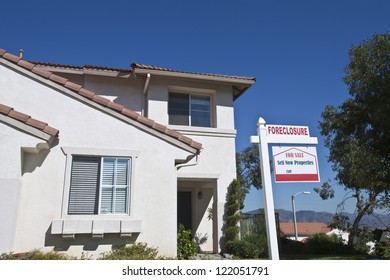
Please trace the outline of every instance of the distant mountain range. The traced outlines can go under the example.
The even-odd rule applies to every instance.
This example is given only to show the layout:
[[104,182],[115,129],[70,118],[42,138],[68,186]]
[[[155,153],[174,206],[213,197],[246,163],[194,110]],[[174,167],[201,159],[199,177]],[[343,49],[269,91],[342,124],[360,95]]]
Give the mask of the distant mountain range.
[[[297,222],[318,222],[327,224],[331,224],[334,214],[327,212],[319,212],[302,210],[296,212]],[[390,215],[378,214],[373,214],[375,215],[364,216],[360,224],[361,227],[364,226],[374,229],[375,228],[383,228],[390,227]],[[293,215],[292,211],[281,209],[275,209],[275,212],[278,213],[280,222],[293,222]],[[255,210],[243,213],[244,214],[258,214],[264,211],[262,208]],[[342,213],[348,217],[350,222],[352,223],[354,219],[355,215],[350,213]]]

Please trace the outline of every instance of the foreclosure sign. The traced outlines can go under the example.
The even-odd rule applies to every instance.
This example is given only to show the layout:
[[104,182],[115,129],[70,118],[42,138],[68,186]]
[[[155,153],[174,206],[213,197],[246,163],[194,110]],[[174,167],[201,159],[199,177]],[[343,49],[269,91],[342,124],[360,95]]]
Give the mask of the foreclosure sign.
[[[316,137],[310,137],[308,126],[272,125],[268,125],[262,117],[259,117],[257,125],[258,127],[256,136],[251,136],[250,140],[252,144],[258,144],[263,190],[264,194],[265,216],[268,245],[268,254],[271,260],[279,260],[279,250],[273,198],[269,145],[276,145],[272,147],[273,165],[273,170],[275,177],[275,182],[320,182],[319,175],[316,148],[312,145],[317,145],[318,141]],[[282,145],[301,145],[288,147]]]
[[283,147],[273,146],[272,149],[274,170],[275,182],[319,182],[320,180],[317,157],[316,148],[314,147]]
[[293,136],[308,137],[310,136],[309,132],[309,128],[306,126],[298,126],[278,125],[267,125],[266,128],[268,137],[269,136]]

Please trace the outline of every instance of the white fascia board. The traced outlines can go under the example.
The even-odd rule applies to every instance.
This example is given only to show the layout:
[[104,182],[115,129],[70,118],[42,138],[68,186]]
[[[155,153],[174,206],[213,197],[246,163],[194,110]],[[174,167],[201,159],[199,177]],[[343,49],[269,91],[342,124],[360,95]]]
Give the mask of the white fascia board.
[[183,126],[175,125],[168,125],[167,127],[170,129],[175,130],[182,133],[186,135],[205,136],[214,137],[235,138],[237,133],[237,131],[233,129],[222,129],[218,128],[200,127]]
[[81,69],[70,69],[58,67],[49,66],[41,65],[37,64],[37,66],[48,71],[57,73],[61,73],[74,74],[81,75],[83,74],[83,70]]
[[101,76],[112,77],[129,78],[132,76],[131,73],[129,73],[118,71],[97,70],[94,69],[85,69],[81,72],[84,74],[89,75]]
[[129,73],[125,72],[110,70],[87,69],[67,68],[58,67],[41,65],[38,64],[36,65],[48,71],[55,73],[62,73],[80,75],[92,75],[99,76],[114,77],[129,78],[132,76],[130,72]]

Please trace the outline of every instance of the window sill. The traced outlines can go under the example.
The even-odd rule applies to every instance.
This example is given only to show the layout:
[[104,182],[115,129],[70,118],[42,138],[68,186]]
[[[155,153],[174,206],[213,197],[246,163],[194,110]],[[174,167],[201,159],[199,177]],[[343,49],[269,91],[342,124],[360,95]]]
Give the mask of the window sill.
[[70,239],[74,239],[76,234],[90,234],[96,238],[103,238],[104,234],[113,233],[120,234],[121,237],[126,237],[131,236],[132,233],[140,233],[142,226],[142,221],[133,219],[66,219],[62,219],[60,220],[53,220],[51,226],[51,234],[57,235],[62,235],[63,238]]
[[174,130],[181,132],[184,134],[189,135],[207,136],[222,137],[235,138],[236,136],[236,130],[234,129],[225,129],[209,127],[196,127],[186,126],[172,125],[168,125],[168,128]]

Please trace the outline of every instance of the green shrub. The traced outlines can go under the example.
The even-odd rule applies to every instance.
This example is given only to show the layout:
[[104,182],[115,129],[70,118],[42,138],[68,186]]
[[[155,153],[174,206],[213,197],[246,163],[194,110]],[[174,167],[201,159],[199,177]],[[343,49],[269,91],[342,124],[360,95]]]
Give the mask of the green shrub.
[[101,257],[98,259],[103,260],[154,260],[156,259],[158,254],[158,250],[156,248],[148,247],[146,243],[136,243],[130,246],[121,246],[112,250],[112,251],[107,253],[103,253]]
[[226,253],[231,254],[236,257],[243,259],[253,259],[258,257],[259,255],[259,251],[255,246],[255,245],[251,243],[244,240],[231,240],[233,241],[228,241],[226,244]]
[[34,250],[27,253],[26,258],[28,260],[66,260],[75,259],[75,258],[68,256],[62,253],[51,251],[47,252],[43,252],[38,250]]
[[177,257],[179,260],[188,259],[196,255],[197,251],[197,246],[196,242],[193,241],[191,237],[191,230],[188,230],[181,224],[178,225],[177,242]]
[[20,254],[9,253],[7,254],[1,254],[0,256],[0,260],[71,260],[75,259],[75,258],[68,256],[62,253],[52,251],[46,252],[41,251],[36,249],[26,253]]
[[263,257],[267,257],[268,255],[268,244],[266,235],[262,234],[249,234],[244,237],[243,240],[253,245],[256,249],[258,254],[256,257],[260,258]]
[[316,233],[307,238],[307,240],[305,241],[308,251],[313,254],[324,254],[322,255],[331,254],[341,254],[348,253],[352,250],[348,246],[344,244],[342,238],[335,234],[327,235],[324,233]]
[[201,248],[201,245],[207,242],[208,237],[207,233],[203,235],[199,233],[197,233],[194,238],[194,242],[196,243],[197,249],[197,253],[201,253],[203,252]]
[[0,260],[17,260],[18,258],[12,253],[4,253],[0,254]]
[[282,254],[291,255],[303,254],[307,253],[308,249],[308,247],[306,243],[300,242],[283,237],[281,239],[281,248],[280,250]]
[[390,259],[390,246],[389,244],[385,244],[380,242],[376,242],[375,247],[375,254],[379,257],[385,259]]

